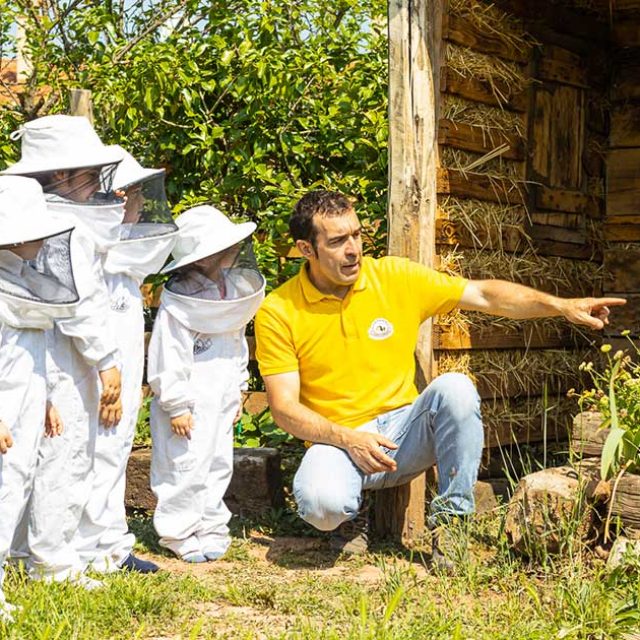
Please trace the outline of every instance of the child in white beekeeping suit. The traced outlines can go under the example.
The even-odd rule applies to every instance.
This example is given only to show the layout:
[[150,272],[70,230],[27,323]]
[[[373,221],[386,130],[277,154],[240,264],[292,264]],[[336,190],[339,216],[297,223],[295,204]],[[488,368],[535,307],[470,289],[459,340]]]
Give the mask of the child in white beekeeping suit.
[[188,210],[176,219],[180,232],[173,253],[174,259],[162,272],[173,274],[164,288],[150,343],[148,358],[148,381],[155,395],[151,407],[152,456],[151,486],[158,500],[154,516],[154,524],[162,545],[187,562],[202,562],[222,557],[230,545],[228,524],[230,513],[223,500],[233,469],[233,426],[241,406],[241,390],[247,382],[248,350],[244,334],[246,324],[252,319],[264,296],[265,282],[256,265],[250,237],[255,229],[255,223],[235,224],[214,207],[204,205]]
[[73,315],[78,297],[70,259],[70,239],[73,227],[48,213],[41,187],[35,180],[19,177],[0,177],[0,361],[0,621],[10,622],[15,607],[7,603],[2,588],[5,562],[17,527],[30,495],[36,466],[39,445],[47,428],[47,435],[58,435],[62,426],[54,408],[47,405],[45,330],[51,327],[55,318],[61,319]]
[[28,122],[12,137],[21,137],[21,160],[2,173],[32,176],[44,187],[48,212],[61,216],[76,227],[72,237],[72,262],[81,298],[74,318],[57,320],[53,329],[47,332],[47,377],[51,397],[66,427],[60,438],[48,439],[41,443],[33,491],[23,527],[14,540],[12,555],[22,555],[28,546],[30,576],[52,580],[72,580],[89,589],[101,584],[83,575],[83,566],[72,540],[91,490],[94,450],[99,416],[105,424],[116,424],[120,417],[120,378],[117,348],[108,328],[108,295],[103,272],[103,264],[108,249],[118,242],[120,225],[124,216],[124,201],[111,192],[111,181],[123,153],[104,146],[88,121],[82,117],[55,115]]
[[122,417],[118,425],[99,427],[96,444],[93,486],[76,535],[76,543],[81,559],[95,571],[108,572],[126,569],[146,573],[158,571],[157,565],[132,555],[135,538],[128,530],[125,508],[125,480],[127,463],[132,447],[140,404],[144,361],[144,327],[143,304],[140,287],[144,279],[162,268],[174,245],[178,231],[167,202],[164,186],[164,169],[144,169],[129,153],[118,147],[124,157],[116,171],[112,189],[125,195],[125,216],[121,226],[119,242],[108,251],[104,267],[106,281],[110,296],[110,326],[122,357]]

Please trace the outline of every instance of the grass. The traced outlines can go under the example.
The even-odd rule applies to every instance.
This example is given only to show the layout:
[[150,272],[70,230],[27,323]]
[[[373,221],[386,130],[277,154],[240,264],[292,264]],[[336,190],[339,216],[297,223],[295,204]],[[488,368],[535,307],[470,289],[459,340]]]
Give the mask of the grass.
[[[378,544],[365,558],[349,559],[330,555],[325,538],[269,536],[267,523],[259,533],[256,525],[234,522],[234,541],[228,557],[217,563],[192,568],[164,555],[152,555],[166,570],[153,576],[113,575],[105,578],[105,589],[89,593],[68,585],[49,585],[27,582],[18,570],[9,570],[6,586],[8,598],[24,607],[12,627],[0,626],[0,640],[170,639],[381,640],[475,639],[613,639],[640,627],[638,565],[631,565],[612,573],[584,548],[564,557],[550,557],[537,565],[511,555],[501,532],[504,508],[470,523],[471,555],[455,576],[438,575],[428,564],[430,553],[428,543],[411,552],[389,545]],[[132,523],[141,538],[140,553],[157,547],[147,519],[138,515]]]

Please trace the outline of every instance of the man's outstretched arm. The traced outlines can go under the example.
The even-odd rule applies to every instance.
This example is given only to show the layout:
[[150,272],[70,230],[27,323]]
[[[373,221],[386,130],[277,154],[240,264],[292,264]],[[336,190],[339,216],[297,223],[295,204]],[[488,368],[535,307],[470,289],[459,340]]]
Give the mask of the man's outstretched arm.
[[395,443],[379,434],[359,431],[333,423],[300,403],[299,397],[300,385],[299,375],[296,371],[280,374],[265,376],[264,380],[269,404],[275,421],[283,430],[300,439],[314,443],[333,445],[346,450],[356,465],[366,474],[384,471],[396,471],[396,463],[379,448],[397,449]]
[[493,315],[502,316],[515,319],[523,319],[547,317],[565,317],[568,321],[598,330],[603,329],[608,323],[609,307],[626,304],[626,299],[613,297],[593,298],[561,298],[518,284],[501,280],[470,280],[467,285],[458,305],[459,309],[480,311]]

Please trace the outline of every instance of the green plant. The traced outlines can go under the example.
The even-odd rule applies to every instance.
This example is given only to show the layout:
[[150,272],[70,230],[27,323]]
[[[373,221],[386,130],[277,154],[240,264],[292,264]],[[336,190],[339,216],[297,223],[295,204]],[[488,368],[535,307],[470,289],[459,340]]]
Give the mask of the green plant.
[[150,424],[149,420],[150,416],[150,405],[152,397],[150,395],[143,398],[138,414],[134,439],[134,445],[139,446],[147,446],[151,445],[151,441]]
[[242,447],[273,447],[277,448],[284,444],[291,444],[295,442],[294,437],[278,428],[273,419],[270,410],[267,408],[259,413],[251,414],[245,411],[236,425],[235,444]]
[[[601,351],[605,356],[605,363],[601,371],[591,362],[582,363],[580,369],[588,373],[594,386],[578,395],[578,400],[582,410],[592,410],[601,411],[603,418],[601,429],[610,429],[602,451],[601,474],[604,479],[623,469],[634,471],[640,470],[640,362],[635,361],[625,350],[618,350],[611,356],[612,347],[609,343],[601,346]],[[640,351],[633,341],[628,339],[636,354],[640,356]],[[630,332],[626,331],[622,333],[628,337]]]

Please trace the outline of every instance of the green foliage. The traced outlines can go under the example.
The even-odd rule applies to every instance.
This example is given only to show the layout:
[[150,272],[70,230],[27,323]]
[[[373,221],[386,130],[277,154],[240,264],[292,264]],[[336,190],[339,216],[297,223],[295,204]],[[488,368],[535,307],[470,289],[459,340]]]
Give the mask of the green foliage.
[[[610,356],[611,345],[606,344],[601,347],[601,351],[606,355],[606,363],[600,371],[590,362],[581,364],[581,369],[588,373],[594,386],[580,394],[579,401],[582,410],[592,410],[601,412],[603,416],[602,428],[609,428],[609,432],[603,448],[601,468],[602,477],[606,478],[623,468],[635,471],[640,470],[640,362],[634,360],[622,349]],[[630,343],[638,356],[640,351],[630,339]]]
[[236,426],[235,445],[242,447],[273,447],[278,448],[285,444],[292,444],[296,442],[294,437],[278,428],[272,418],[270,410],[268,408],[257,414],[251,414],[244,411]]
[[151,436],[149,419],[150,417],[150,405],[152,396],[150,395],[143,398],[138,414],[134,438],[134,446],[147,446],[151,445]]
[[[259,225],[258,259],[272,286],[289,275],[281,273],[277,253],[287,232],[287,220],[293,204],[308,189],[322,185],[349,193],[357,199],[364,224],[371,234],[370,252],[384,251],[387,174],[387,79],[386,2],[382,0],[340,0],[329,4],[313,0],[294,2],[231,0],[222,4],[191,0],[133,0],[129,3],[51,0],[48,11],[34,12],[28,0],[8,0],[0,9],[0,24],[11,20],[20,9],[25,13],[30,55],[34,71],[20,105],[0,106],[0,132],[9,133],[20,120],[67,109],[68,87],[91,88],[96,125],[104,140],[121,144],[147,165],[168,168],[167,190],[178,211],[199,202],[212,201],[229,214],[255,220]],[[0,166],[15,159],[16,150],[7,144],[6,135],[0,141]],[[53,89],[43,97],[42,87]]]

